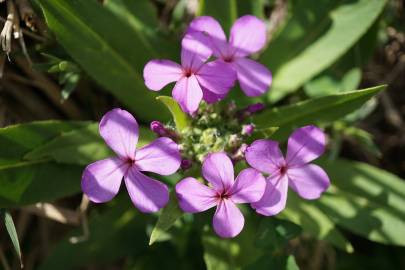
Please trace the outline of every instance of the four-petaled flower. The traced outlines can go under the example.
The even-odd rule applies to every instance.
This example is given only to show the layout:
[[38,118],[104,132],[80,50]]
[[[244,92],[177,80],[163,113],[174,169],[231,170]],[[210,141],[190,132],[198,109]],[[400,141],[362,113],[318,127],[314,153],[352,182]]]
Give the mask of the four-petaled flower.
[[214,61],[205,63],[212,54],[212,50],[206,43],[206,39],[203,33],[187,33],[182,41],[181,61],[181,65],[169,60],[152,60],[148,62],[144,68],[143,74],[146,86],[151,90],[158,91],[171,82],[176,82],[172,93],[173,97],[179,104],[186,113],[192,114],[197,111],[201,100],[203,99],[210,103],[216,102],[225,97],[228,92],[234,85],[236,78],[235,71],[222,61]]
[[289,186],[304,199],[310,200],[319,198],[322,193],[327,190],[330,184],[328,176],[322,168],[314,164],[307,164],[323,154],[325,146],[325,134],[317,127],[310,125],[295,130],[288,139],[287,154],[285,160],[276,142],[271,140],[258,140],[248,147],[245,153],[246,160],[250,166],[262,172],[270,174],[268,178],[265,192],[263,196],[259,201],[252,204],[258,213],[268,216],[275,215],[284,209],[286,204],[288,187]]
[[258,96],[264,94],[270,87],[272,80],[272,74],[265,66],[248,58],[248,56],[257,52],[265,46],[266,40],[266,27],[263,21],[252,15],[245,15],[236,20],[231,29],[229,43],[227,42],[225,33],[218,22],[214,18],[207,16],[196,17],[190,24],[187,32],[200,32],[207,33],[209,37],[209,42],[213,51],[214,56],[222,60],[229,65],[236,71],[238,80],[241,88],[247,96]]
[[184,179],[176,185],[176,193],[182,210],[189,213],[193,213],[205,211],[215,206],[217,206],[213,221],[213,226],[216,233],[220,236],[224,238],[234,237],[240,233],[244,225],[244,218],[241,212],[236,205],[238,203],[252,203],[257,201],[262,197],[266,183],[264,177],[257,170],[250,168],[241,171],[234,181],[234,171],[232,161],[225,153],[220,152],[209,154],[203,162],[202,173],[204,177],[211,185],[211,187],[206,186],[194,178],[190,177]]
[[127,189],[133,203],[141,212],[155,212],[166,205],[169,198],[168,189],[166,185],[141,173],[143,171],[153,172],[162,175],[171,175],[179,169],[181,160],[179,149],[177,144],[169,138],[162,137],[139,149],[136,149],[139,134],[138,125],[135,119],[129,112],[119,109],[113,109],[104,115],[99,125],[100,134],[106,143],[118,156],[97,161],[87,166],[83,173],[81,186],[84,193],[88,196],[91,201],[98,203],[106,202],[112,199],[118,193],[123,177]]

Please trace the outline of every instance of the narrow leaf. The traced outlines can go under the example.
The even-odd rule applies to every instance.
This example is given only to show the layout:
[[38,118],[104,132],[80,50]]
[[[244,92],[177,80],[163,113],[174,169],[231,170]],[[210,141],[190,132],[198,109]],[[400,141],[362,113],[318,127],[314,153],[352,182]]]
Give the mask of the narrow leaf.
[[278,139],[285,137],[295,128],[309,124],[324,125],[330,124],[334,121],[339,119],[358,108],[373,96],[387,87],[383,85],[380,86],[354,91],[331,95],[307,100],[294,104],[264,111],[264,112],[253,117],[253,121],[259,128],[264,126],[276,126],[280,127],[274,136]]
[[[46,143],[34,149],[25,155],[24,158],[28,160],[35,160],[47,158],[61,163],[85,165],[98,160],[114,155],[112,152],[99,135],[98,123],[92,123],[83,128],[65,132]],[[138,143],[138,147],[142,146],[149,142],[154,138],[154,134],[147,129],[140,126],[140,137]]]
[[156,98],[158,99],[157,100],[161,101],[168,109],[172,115],[173,118],[176,125],[177,130],[180,131],[187,127],[189,125],[190,119],[188,115],[182,111],[180,107],[176,101],[172,98],[168,96],[160,96]]
[[4,223],[7,231],[10,237],[15,251],[18,257],[20,262],[21,268],[23,268],[22,255],[19,242],[18,237],[13,220],[11,215],[8,211],[4,209],[0,209],[0,213]]
[[162,211],[155,226],[152,231],[149,242],[149,245],[151,245],[157,241],[158,241],[160,236],[172,227],[174,224],[183,214],[182,210],[179,208],[177,200],[173,193],[171,195],[170,200],[168,204]]

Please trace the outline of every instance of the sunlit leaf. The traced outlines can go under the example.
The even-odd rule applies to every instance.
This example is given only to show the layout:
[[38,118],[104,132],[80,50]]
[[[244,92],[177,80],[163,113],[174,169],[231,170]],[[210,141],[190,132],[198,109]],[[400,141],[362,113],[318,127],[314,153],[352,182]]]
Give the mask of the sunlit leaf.
[[[40,146],[27,153],[24,158],[28,160],[34,160],[46,158],[62,163],[87,165],[92,162],[114,155],[114,154],[101,138],[99,134],[98,123],[92,123],[83,128],[63,133],[59,136]],[[142,146],[150,142],[154,137],[153,133],[146,128],[140,127],[140,135],[138,143],[138,147]]]
[[331,180],[333,185],[337,186],[337,189],[332,189],[330,195],[324,197],[318,202],[322,210],[336,222],[349,230],[375,241],[388,244],[405,245],[405,211],[403,207],[405,203],[405,181],[396,176],[367,164],[353,161],[341,160],[336,160],[329,162],[322,159],[319,163],[325,168]]
[[264,126],[277,126],[280,128],[273,137],[279,139],[283,139],[295,128],[310,124],[323,125],[329,124],[343,117],[349,113],[357,109],[374,95],[386,88],[384,85],[366,89],[342,93],[311,99],[294,104],[267,110],[253,117],[253,121],[259,128]]
[[308,0],[304,1],[292,1],[291,17],[282,31],[270,45],[260,59],[265,64],[272,70],[274,77],[272,89],[269,93],[269,100],[273,102],[296,90],[306,82],[330,66],[360,39],[372,25],[384,8],[386,1],[380,0],[332,1],[328,0],[316,1]]
[[60,43],[78,64],[97,82],[117,97],[120,101],[128,106],[141,118],[146,120],[159,119],[167,119],[167,114],[161,110],[162,106],[155,101],[154,94],[145,87],[142,76],[143,67],[148,60],[158,57],[151,48],[145,35],[122,20],[109,10],[94,0],[83,1],[79,0],[66,1],[60,0],[39,0],[49,27],[53,32]]
[[189,126],[190,120],[189,116],[184,112],[181,109],[177,102],[172,98],[168,96],[160,96],[156,98],[160,101],[168,108],[173,118],[176,125],[176,128],[180,131]]
[[91,122],[65,121],[40,121],[14,125],[0,129],[0,147],[1,151],[0,164],[0,169],[4,169],[11,165],[13,167],[18,166],[25,162],[22,158],[29,152],[45,143],[64,132],[70,131],[87,125]]

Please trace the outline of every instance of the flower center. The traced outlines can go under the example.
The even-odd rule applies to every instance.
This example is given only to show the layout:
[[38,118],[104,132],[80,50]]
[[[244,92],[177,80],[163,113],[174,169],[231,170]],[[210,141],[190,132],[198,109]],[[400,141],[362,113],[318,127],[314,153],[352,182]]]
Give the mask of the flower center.
[[128,158],[127,157],[126,162],[129,166],[133,166],[135,162],[136,161],[130,158]]
[[220,200],[228,199],[230,196],[226,191],[222,191],[221,193],[217,193],[217,199]]
[[223,55],[223,60],[228,63],[233,62],[233,60],[234,60],[232,55],[225,55],[224,57]]
[[193,75],[193,73],[191,69],[186,69],[183,71],[183,75],[188,78],[189,77],[192,75]]
[[282,165],[279,170],[280,170],[280,174],[282,175],[286,175],[284,174],[286,173],[288,168],[287,167],[286,165]]

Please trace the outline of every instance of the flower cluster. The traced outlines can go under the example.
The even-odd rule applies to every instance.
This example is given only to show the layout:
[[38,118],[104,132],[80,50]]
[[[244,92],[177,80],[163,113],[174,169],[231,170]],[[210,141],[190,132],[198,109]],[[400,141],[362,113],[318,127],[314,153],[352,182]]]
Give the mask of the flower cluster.
[[[209,103],[214,103],[224,98],[232,87],[237,79],[242,89],[247,96],[258,96],[264,94],[269,88],[272,81],[272,75],[266,67],[246,57],[257,52],[264,47],[266,40],[266,28],[264,22],[253,16],[247,15],[238,19],[231,28],[230,39],[228,43],[224,32],[218,22],[211,17],[206,16],[198,17],[191,22],[182,41],[181,60],[181,65],[169,60],[153,60],[147,63],[144,69],[144,77],[146,86],[151,90],[158,91],[171,82],[176,82],[172,94],[174,98],[185,112],[192,114],[196,112],[202,99]],[[213,54],[216,60],[207,62]]]
[[[329,178],[321,167],[309,163],[323,154],[326,142],[325,134],[315,126],[305,126],[294,131],[288,139],[286,158],[281,152],[278,142],[267,139],[259,139],[249,144],[256,127],[246,120],[253,114],[264,109],[264,104],[253,104],[239,111],[234,103],[222,105],[216,102],[225,97],[237,79],[246,96],[257,96],[267,92],[271,83],[271,73],[267,68],[246,57],[257,52],[265,45],[266,31],[264,23],[255,17],[248,15],[238,19],[232,27],[229,42],[218,22],[210,17],[198,17],[191,22],[182,41],[181,65],[168,60],[153,60],[147,63],[144,69],[145,84],[150,90],[158,91],[171,82],[176,82],[173,91],[173,97],[184,112],[192,116],[189,127],[179,131],[154,120],[149,127],[160,138],[136,150],[139,134],[138,121],[128,112],[121,109],[114,109],[104,115],[100,122],[100,135],[117,156],[94,162],[85,168],[82,178],[82,191],[95,203],[107,202],[117,194],[123,180],[134,205],[142,212],[157,212],[168,203],[169,189],[165,184],[144,174],[148,172],[168,176],[179,170],[201,165],[203,180],[198,175],[184,178],[176,184],[175,190],[181,210],[188,213],[197,213],[216,207],[213,222],[214,231],[223,238],[236,237],[244,227],[244,217],[236,204],[248,204],[259,214],[266,216],[276,215],[286,207],[288,186],[302,198],[310,200],[319,198],[330,185]],[[244,160],[246,167],[235,178],[234,163]],[[208,62],[213,55],[216,59]]]

